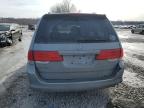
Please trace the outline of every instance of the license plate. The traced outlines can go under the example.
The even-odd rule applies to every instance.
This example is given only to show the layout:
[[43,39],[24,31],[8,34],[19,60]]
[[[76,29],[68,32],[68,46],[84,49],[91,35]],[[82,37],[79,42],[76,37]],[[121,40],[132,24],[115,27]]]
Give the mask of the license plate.
[[74,57],[73,60],[73,64],[88,64],[92,63],[92,61],[91,57],[83,56],[77,56],[79,57]]

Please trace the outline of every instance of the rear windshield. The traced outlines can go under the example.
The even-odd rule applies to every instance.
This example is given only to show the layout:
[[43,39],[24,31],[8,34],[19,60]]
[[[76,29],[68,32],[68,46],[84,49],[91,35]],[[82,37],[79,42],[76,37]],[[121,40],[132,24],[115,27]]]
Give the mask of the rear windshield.
[[36,35],[36,40],[35,38],[36,43],[71,43],[92,42],[107,42],[118,41],[117,36],[109,21],[108,22],[107,18],[101,18],[94,16],[87,17],[73,16],[60,16],[56,17],[51,16],[47,17],[44,17],[41,21],[38,29]]

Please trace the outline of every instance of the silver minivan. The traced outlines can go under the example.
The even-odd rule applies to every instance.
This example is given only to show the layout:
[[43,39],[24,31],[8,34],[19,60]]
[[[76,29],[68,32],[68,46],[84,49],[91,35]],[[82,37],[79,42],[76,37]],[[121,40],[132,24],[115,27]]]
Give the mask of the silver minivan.
[[124,70],[123,59],[122,61],[123,54],[123,50],[120,42],[117,35],[110,22],[105,15],[93,14],[74,14],[47,14],[42,17],[36,30],[31,43],[28,53],[28,57],[27,70],[30,82],[32,88],[45,90],[52,91],[68,91],[83,90],[99,88],[108,87],[113,86],[121,82],[122,82],[122,77]]

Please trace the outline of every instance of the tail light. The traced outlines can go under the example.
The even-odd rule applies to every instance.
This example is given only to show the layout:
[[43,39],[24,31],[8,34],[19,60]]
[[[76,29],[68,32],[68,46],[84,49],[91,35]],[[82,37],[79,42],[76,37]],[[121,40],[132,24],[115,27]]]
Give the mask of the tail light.
[[99,55],[96,56],[96,59],[99,60],[111,59],[122,58],[123,56],[123,49],[119,48],[120,49],[113,49],[105,50],[101,50]]
[[63,57],[56,51],[29,51],[28,54],[28,60],[33,61],[51,61],[52,62],[63,61]]
[[28,51],[28,59],[29,61],[33,61],[34,60],[33,57],[33,51]]

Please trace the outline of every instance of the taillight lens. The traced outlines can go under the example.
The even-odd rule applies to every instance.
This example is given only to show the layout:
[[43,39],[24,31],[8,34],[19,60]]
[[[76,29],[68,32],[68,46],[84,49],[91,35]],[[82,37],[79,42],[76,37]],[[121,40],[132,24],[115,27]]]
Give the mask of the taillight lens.
[[33,61],[34,60],[33,57],[33,51],[28,51],[28,59],[29,61]]
[[59,61],[63,61],[63,57],[56,51],[29,51],[28,54],[28,60],[33,61],[49,61],[54,62]]
[[99,60],[111,59],[122,58],[123,56],[123,49],[119,48],[120,49],[111,49],[105,50],[101,50],[99,55],[96,56],[96,59]]

